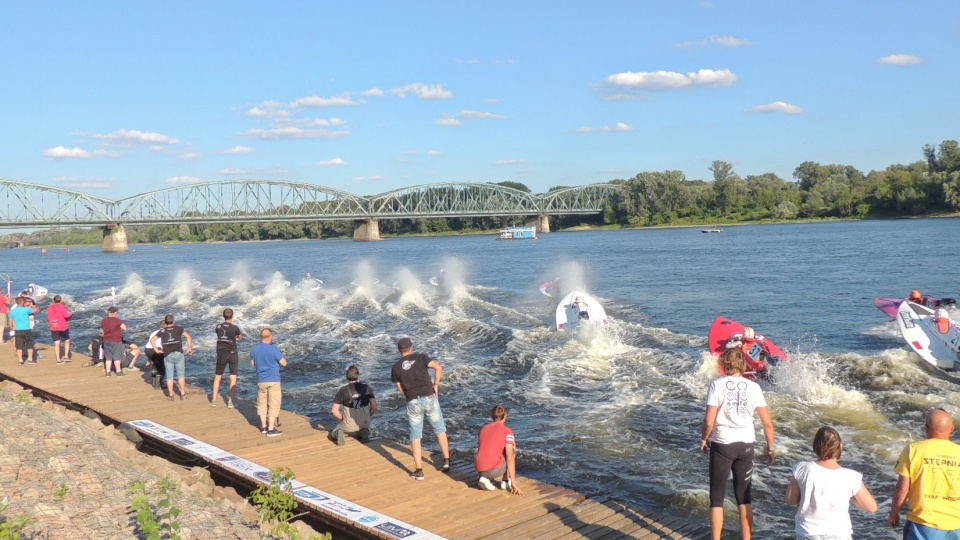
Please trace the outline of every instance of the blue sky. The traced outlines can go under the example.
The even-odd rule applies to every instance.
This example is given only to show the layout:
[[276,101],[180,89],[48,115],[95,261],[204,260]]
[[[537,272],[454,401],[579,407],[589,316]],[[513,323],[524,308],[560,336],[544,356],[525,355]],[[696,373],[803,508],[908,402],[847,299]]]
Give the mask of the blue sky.
[[75,189],[114,199],[191,182],[242,179],[269,179],[311,183],[367,195],[424,183],[518,181],[537,191],[631,177],[642,171],[682,170],[689,179],[709,179],[712,160],[729,161],[741,176],[773,172],[787,179],[802,161],[849,164],[865,171],[922,160],[922,145],[960,138],[960,2],[935,0],[915,9],[905,2],[648,1],[567,2],[543,2],[137,2],[5,2],[0,5],[0,91],[3,112],[0,178]]

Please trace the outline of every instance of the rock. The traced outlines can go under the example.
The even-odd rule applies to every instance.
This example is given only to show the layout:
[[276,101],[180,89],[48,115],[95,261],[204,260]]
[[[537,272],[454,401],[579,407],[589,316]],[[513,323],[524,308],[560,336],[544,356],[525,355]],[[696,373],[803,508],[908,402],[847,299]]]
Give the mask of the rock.
[[246,500],[238,494],[234,488],[230,487],[222,487],[218,486],[214,488],[212,498],[216,500],[225,500],[234,504],[234,505],[246,503]]
[[300,538],[308,539],[317,536],[322,536],[318,532],[304,522],[305,521],[296,520],[291,522],[292,527],[300,533]]
[[62,414],[67,410],[64,406],[48,401],[44,401],[41,406],[43,409],[53,412]]
[[179,473],[185,485],[191,486],[197,483],[203,483],[213,487],[214,483],[210,473],[207,469],[196,466],[188,470],[184,470]]
[[2,389],[15,395],[21,393],[19,392],[24,391],[24,387],[10,380],[5,380],[0,387]]

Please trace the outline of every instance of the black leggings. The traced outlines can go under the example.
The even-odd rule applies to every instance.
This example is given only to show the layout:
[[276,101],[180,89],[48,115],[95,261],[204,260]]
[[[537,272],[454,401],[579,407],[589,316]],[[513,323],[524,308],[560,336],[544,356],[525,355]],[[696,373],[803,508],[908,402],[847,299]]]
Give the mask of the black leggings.
[[734,493],[737,505],[751,504],[751,481],[754,459],[754,443],[737,442],[725,444],[710,442],[709,475],[711,507],[722,507],[726,492],[727,479],[731,470],[733,471],[733,479]]

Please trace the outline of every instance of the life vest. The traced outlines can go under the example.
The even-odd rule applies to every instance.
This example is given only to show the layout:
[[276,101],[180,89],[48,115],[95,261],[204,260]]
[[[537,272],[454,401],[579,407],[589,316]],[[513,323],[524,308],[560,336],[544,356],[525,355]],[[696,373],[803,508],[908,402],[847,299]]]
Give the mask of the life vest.
[[762,359],[766,356],[765,350],[759,339],[748,340],[743,338],[740,348],[751,371],[760,372],[767,370],[766,362]]
[[951,321],[945,309],[939,307],[934,314],[934,320],[936,324],[938,331],[942,334],[946,334],[950,331]]

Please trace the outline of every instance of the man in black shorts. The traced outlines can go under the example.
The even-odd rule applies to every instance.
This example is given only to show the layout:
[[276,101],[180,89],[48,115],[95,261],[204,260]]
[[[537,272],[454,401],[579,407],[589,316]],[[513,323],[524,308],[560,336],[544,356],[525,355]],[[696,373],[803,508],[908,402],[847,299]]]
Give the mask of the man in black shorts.
[[237,341],[242,341],[242,331],[233,323],[234,311],[230,308],[226,308],[223,312],[224,322],[217,325],[215,329],[217,337],[217,360],[210,405],[216,408],[221,380],[227,364],[230,368],[229,396],[227,404],[228,408],[234,408],[233,400],[236,388],[238,364],[238,356]]

